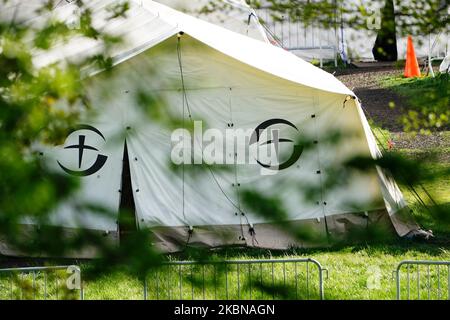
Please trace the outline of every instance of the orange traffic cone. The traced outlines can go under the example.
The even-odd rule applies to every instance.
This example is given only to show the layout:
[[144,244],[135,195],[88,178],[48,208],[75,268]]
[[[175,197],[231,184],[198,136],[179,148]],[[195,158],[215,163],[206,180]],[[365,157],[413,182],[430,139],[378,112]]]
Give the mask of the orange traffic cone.
[[405,69],[404,76],[407,78],[418,77],[422,76],[420,70],[413,43],[412,38],[411,36],[408,36],[407,49],[407,53]]

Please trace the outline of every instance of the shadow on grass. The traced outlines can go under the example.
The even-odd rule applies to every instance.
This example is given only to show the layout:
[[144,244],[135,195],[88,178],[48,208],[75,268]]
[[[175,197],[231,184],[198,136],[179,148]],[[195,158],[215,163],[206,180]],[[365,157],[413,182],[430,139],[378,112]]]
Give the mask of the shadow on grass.
[[432,77],[407,79],[398,77],[386,79],[383,82],[384,86],[392,90],[407,99],[408,103],[408,113],[403,117],[402,121],[406,129],[416,131],[420,129],[424,129],[432,131],[446,131],[450,129],[450,123],[449,119],[450,113],[448,106],[450,102],[450,78],[448,74],[440,74],[433,78]]

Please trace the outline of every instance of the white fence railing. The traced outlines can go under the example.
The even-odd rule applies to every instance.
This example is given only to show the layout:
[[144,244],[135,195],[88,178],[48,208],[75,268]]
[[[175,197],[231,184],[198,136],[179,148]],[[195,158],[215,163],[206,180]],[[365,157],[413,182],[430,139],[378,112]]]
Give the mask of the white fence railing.
[[194,261],[184,261],[168,262],[145,278],[143,295],[145,300],[150,299],[160,300],[165,299],[174,300],[216,299],[223,300],[246,299],[250,300],[255,299],[324,299],[324,271],[328,275],[327,270],[323,268],[319,262],[313,259],[262,259],[260,260],[236,260],[200,262]]
[[79,299],[83,300],[84,297],[81,276],[81,269],[77,266],[73,265],[69,266],[35,267],[19,268],[14,268],[0,269],[0,300],[49,300],[72,299]]
[[395,272],[396,280],[396,297],[398,301],[404,299],[409,300],[424,300],[450,300],[450,261],[418,261],[403,261],[399,263]]

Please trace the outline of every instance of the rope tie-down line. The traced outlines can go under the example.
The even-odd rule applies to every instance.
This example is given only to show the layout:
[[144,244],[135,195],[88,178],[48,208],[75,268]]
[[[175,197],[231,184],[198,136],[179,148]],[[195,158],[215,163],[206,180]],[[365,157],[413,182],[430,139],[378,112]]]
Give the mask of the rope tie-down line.
[[[237,210],[236,214],[240,216],[241,235],[239,239],[245,242],[244,229],[244,224],[241,218],[245,218],[254,243],[256,240],[255,236],[256,234],[253,226],[249,221],[246,215],[241,209],[239,188],[239,184],[237,178],[236,152],[234,152],[235,156],[234,166],[235,174],[235,182],[232,187],[236,186],[237,203],[235,203],[225,191],[218,180],[211,167],[207,166],[209,172],[215,183],[228,202]],[[182,56],[182,37],[185,33],[181,30],[177,36],[177,56],[179,68],[182,94],[183,118],[183,129],[185,126],[186,110],[191,125],[194,121],[192,115],[192,111],[190,106],[186,88],[186,84],[184,76],[184,72]],[[182,210],[183,218],[188,229],[188,238],[186,242],[186,246],[188,245],[194,232],[194,227],[189,224],[186,217],[185,206],[185,165],[183,161],[182,168]],[[229,103],[231,124],[233,124],[231,106],[231,93]]]
[[[421,207],[428,211],[428,212],[433,213],[431,209],[420,195],[415,187],[411,182],[407,182],[405,186],[415,199]],[[381,148],[380,152],[383,156],[388,153],[388,150],[376,134],[372,132],[375,139]],[[418,183],[418,185],[427,196],[434,205],[438,205],[432,196],[422,183]],[[375,129],[377,129],[380,134],[385,141],[388,141],[388,144],[391,145],[392,141],[383,131],[380,127],[376,126]],[[367,112],[363,111],[364,113],[369,120],[375,123],[375,119]],[[402,173],[400,176],[406,181],[408,180]],[[357,98],[355,98],[360,104],[362,102]],[[371,128],[373,132],[374,130]]]

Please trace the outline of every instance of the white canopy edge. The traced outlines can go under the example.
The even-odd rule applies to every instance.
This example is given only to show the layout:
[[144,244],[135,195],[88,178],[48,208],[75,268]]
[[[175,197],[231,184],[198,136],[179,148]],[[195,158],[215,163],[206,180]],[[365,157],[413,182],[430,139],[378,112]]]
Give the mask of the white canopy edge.
[[[391,175],[379,166],[376,167],[383,197],[388,214],[392,216],[407,206],[407,204],[400,189]],[[369,147],[370,153],[373,159],[379,159],[384,157],[377,144],[375,136],[369,124],[359,101],[356,98],[355,102]]]
[[[227,29],[264,42],[270,43],[266,30],[261,23],[255,10],[243,0],[198,0],[194,1],[178,0],[155,0],[157,2],[200,19],[223,27]],[[213,12],[204,12],[204,9],[215,4],[219,4],[226,5],[225,10],[217,10]]]
[[450,73],[450,52],[444,59],[441,64],[439,70],[442,73]]

